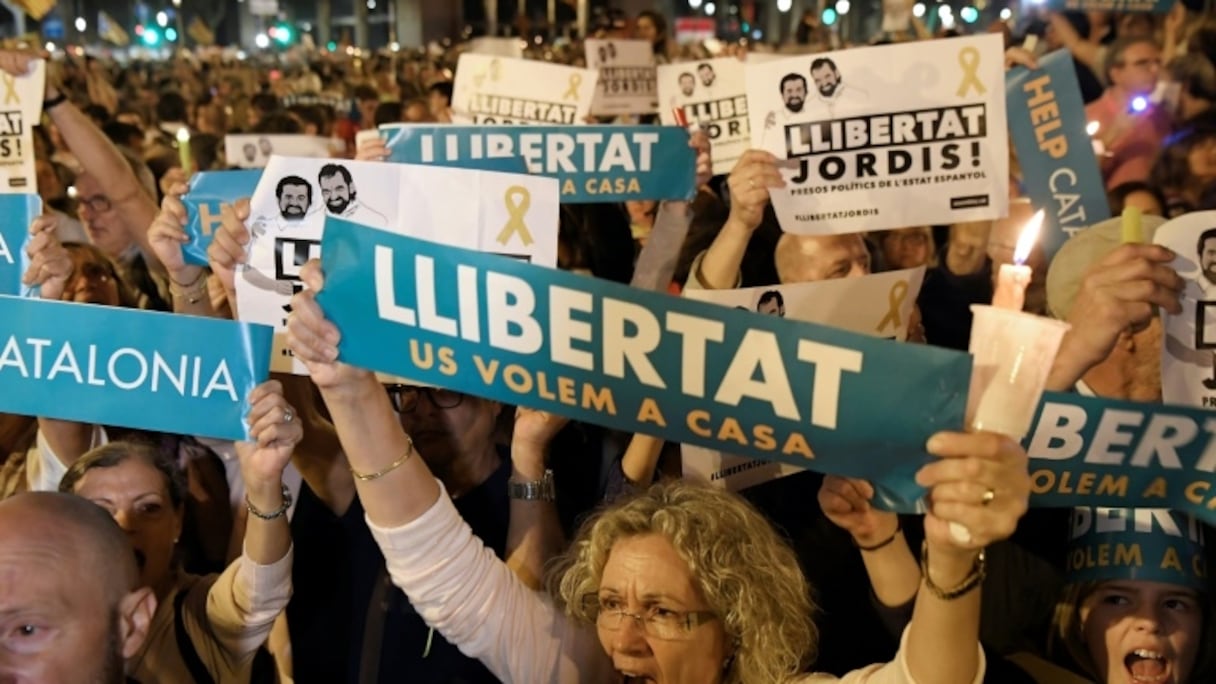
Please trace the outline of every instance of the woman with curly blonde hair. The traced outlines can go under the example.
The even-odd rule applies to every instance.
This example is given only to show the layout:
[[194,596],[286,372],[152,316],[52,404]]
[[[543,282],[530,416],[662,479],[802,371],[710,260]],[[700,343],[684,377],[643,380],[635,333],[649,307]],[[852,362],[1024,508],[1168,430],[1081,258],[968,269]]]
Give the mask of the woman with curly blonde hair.
[[[479,658],[500,680],[519,683],[780,684],[835,680],[828,675],[802,675],[817,646],[808,587],[792,552],[760,514],[732,493],[684,482],[663,483],[601,512],[584,524],[570,549],[551,567],[550,593],[530,590],[474,536],[403,430],[375,374],[336,361],[340,334],[315,301],[325,282],[314,261],[301,272],[308,289],[294,297],[288,343],[322,393],[348,459],[369,526],[386,559],[389,574],[425,621],[468,656]],[[1025,453],[1014,441],[992,434],[938,433],[926,446],[938,459],[917,472],[917,482],[930,490],[931,512],[925,516],[922,587],[895,661],[847,673],[844,682],[970,684],[982,681],[985,667],[978,639],[984,545],[1010,535],[1026,506],[1029,488]]]

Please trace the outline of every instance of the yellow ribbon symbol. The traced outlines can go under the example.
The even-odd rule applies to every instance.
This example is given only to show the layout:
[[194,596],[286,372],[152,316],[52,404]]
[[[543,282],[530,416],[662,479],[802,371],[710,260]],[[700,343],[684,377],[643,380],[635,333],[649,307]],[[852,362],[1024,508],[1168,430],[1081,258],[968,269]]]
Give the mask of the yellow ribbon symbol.
[[522,186],[512,186],[505,192],[504,201],[509,217],[508,221],[496,239],[502,245],[507,245],[512,235],[518,231],[524,246],[529,246],[534,242],[524,219],[530,205],[530,193],[528,189]]
[[902,326],[901,308],[907,296],[909,287],[907,281],[898,281],[893,286],[889,294],[889,311],[879,324],[877,332],[882,333],[888,325],[893,325],[897,333]]
[[579,96],[578,90],[582,82],[582,75],[577,73],[570,75],[567,89],[562,98],[577,101]]
[[4,105],[15,104],[20,105],[20,99],[17,90],[15,77],[9,74],[4,74],[3,79],[5,90],[5,94]]
[[979,96],[986,94],[986,89],[977,73],[980,62],[980,54],[978,49],[974,47],[967,47],[960,50],[958,57],[959,63],[964,72],[962,80],[957,91],[958,97],[964,97],[974,88]]

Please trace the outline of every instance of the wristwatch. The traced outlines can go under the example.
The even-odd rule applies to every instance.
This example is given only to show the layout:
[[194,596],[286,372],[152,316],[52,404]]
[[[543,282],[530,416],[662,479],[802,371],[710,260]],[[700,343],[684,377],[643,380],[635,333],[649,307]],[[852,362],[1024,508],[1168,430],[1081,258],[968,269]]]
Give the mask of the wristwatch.
[[555,490],[552,470],[546,469],[542,479],[538,481],[522,482],[508,481],[508,494],[511,499],[530,501],[544,501],[551,502],[555,500]]

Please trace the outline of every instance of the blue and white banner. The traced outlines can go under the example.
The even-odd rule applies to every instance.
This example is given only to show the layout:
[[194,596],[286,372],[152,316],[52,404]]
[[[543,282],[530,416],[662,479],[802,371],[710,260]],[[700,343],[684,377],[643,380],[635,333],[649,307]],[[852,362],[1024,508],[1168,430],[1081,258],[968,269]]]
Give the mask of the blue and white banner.
[[36,194],[0,194],[0,241],[0,295],[25,294],[28,289],[22,285],[21,281],[29,260],[24,250],[28,241],[30,225],[34,218],[41,214],[42,206],[41,198]]
[[1113,12],[1146,12],[1162,14],[1168,13],[1178,0],[1046,0],[1046,7],[1058,11],[1090,11]]
[[223,320],[112,307],[0,296],[0,413],[12,413],[232,440],[247,439],[248,392],[269,377],[271,328]]
[[[472,169],[509,173],[527,173],[528,167],[522,157],[516,154],[506,154],[499,156],[488,156],[488,151],[476,145],[483,142],[482,138],[471,135],[442,136],[442,133],[459,129],[459,127],[424,124],[390,124],[379,127],[379,131],[389,151],[388,161],[400,163],[429,164],[446,167]],[[435,144],[442,144],[444,149],[436,153]]]
[[539,408],[578,420],[767,460],[781,460],[816,470],[893,483],[883,494],[909,511],[923,495],[912,476],[928,459],[924,442],[937,431],[962,427],[971,367],[969,355],[925,346],[898,344],[821,326],[664,295],[482,253],[458,249],[327,218],[321,253],[327,282],[317,298],[342,335],[339,358],[348,363],[508,403]]
[[1110,217],[1109,205],[1090,137],[1086,131],[1087,120],[1073,61],[1067,50],[1060,50],[1039,59],[1040,68],[1032,71],[1022,67],[1007,72],[1005,81],[1007,110],[1010,134],[1022,169],[1023,183],[1035,207],[1047,211],[1040,240],[1049,259],[1072,234]]
[[191,180],[186,194],[181,199],[187,210],[188,221],[185,231],[191,240],[182,247],[186,263],[204,267],[208,266],[207,249],[221,225],[221,205],[234,203],[239,199],[251,197],[262,174],[262,169],[215,171],[198,173]]
[[528,174],[552,177],[559,180],[562,203],[596,203],[646,199],[659,200],[685,200],[695,195],[695,152],[689,145],[689,132],[676,126],[524,126],[498,127],[441,125],[403,127],[395,129],[389,145],[392,160],[407,163],[496,171],[513,170],[505,160],[522,159]]
[[1192,514],[1211,524],[1216,524],[1216,412],[1178,406],[1121,401],[1071,394],[1049,393],[1045,395],[1026,443],[1032,480],[1031,506],[1043,507],[1096,506],[1122,508],[1167,508]]

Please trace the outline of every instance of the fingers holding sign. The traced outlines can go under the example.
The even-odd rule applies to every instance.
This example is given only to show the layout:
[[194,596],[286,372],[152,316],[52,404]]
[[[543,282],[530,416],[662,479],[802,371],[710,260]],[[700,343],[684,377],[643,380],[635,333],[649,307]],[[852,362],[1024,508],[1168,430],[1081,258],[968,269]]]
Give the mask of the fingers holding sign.
[[707,185],[713,177],[713,168],[710,139],[704,131],[698,129],[691,132],[689,146],[696,151],[695,172],[695,179],[697,188]]
[[29,265],[22,279],[23,284],[30,287],[41,287],[41,298],[51,300],[61,300],[68,281],[74,270],[72,259],[68,251],[60,241],[56,233],[58,222],[54,216],[44,215],[34,219],[30,226],[31,238],[25,249],[30,261]]
[[221,206],[221,225],[207,251],[208,260],[213,272],[220,282],[235,313],[235,272],[239,264],[245,263],[247,256],[247,246],[251,240],[250,232],[244,223],[250,216],[250,199],[244,198],[231,205],[225,204]]
[[930,511],[925,520],[926,539],[932,549],[954,553],[976,550],[1011,536],[1020,518],[1027,511],[1030,486],[1027,454],[1017,443],[1006,437],[992,433],[943,433],[933,435],[928,444],[928,451],[941,459],[922,468],[916,475],[916,482],[929,490]]
[[770,153],[759,150],[749,150],[742,155],[728,178],[728,184],[731,198],[730,217],[750,230],[755,230],[761,223],[766,208],[770,200],[770,188],[784,188],[785,184],[777,165],[777,158]]
[[319,260],[310,260],[301,271],[301,278],[306,288],[293,296],[287,327],[287,343],[296,358],[305,365],[314,384],[322,390],[338,391],[359,386],[369,373],[338,361],[338,348],[341,338],[338,328],[328,319],[316,299],[316,294],[324,288],[324,278]]
[[148,234],[150,244],[156,256],[166,268],[171,279],[179,284],[193,281],[201,271],[200,267],[187,265],[181,247],[190,240],[184,229],[187,223],[187,213],[181,198],[187,190],[185,183],[177,183],[168,187],[160,211],[150,227]]

